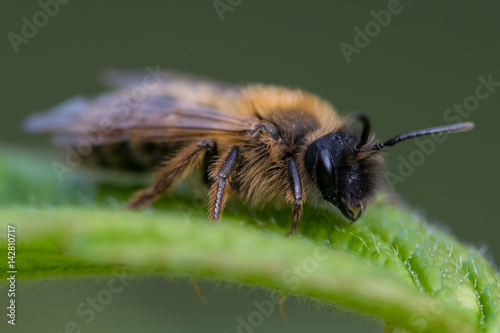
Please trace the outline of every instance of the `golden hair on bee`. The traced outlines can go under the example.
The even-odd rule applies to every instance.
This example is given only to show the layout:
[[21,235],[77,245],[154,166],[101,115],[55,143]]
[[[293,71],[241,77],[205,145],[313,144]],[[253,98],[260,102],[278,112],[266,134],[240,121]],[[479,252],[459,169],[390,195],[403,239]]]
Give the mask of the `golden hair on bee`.
[[[28,131],[53,133],[58,144],[74,146],[90,137],[100,138],[92,141],[92,152],[85,160],[103,167],[146,171],[155,170],[156,176],[151,186],[133,195],[127,206],[136,210],[150,204],[169,191],[194,169],[202,167],[208,187],[209,201],[208,213],[211,220],[220,219],[227,199],[232,192],[239,194],[254,205],[272,200],[289,204],[293,212],[289,235],[298,229],[305,199],[324,200],[336,206],[344,217],[355,222],[380,187],[384,148],[411,138],[428,135],[466,131],[474,128],[472,123],[453,124],[409,132],[378,143],[370,134],[370,122],[366,116],[340,116],[329,102],[302,90],[256,84],[241,87],[195,76],[172,72],[156,74],[157,83],[148,87],[147,94],[126,108],[117,108],[117,101],[145,82],[144,73],[114,71],[107,74],[105,80],[118,91],[93,98],[78,97],[62,104],[47,112],[34,115],[27,119],[25,127]],[[363,127],[357,132],[357,122]],[[103,129],[102,123],[110,124]]]

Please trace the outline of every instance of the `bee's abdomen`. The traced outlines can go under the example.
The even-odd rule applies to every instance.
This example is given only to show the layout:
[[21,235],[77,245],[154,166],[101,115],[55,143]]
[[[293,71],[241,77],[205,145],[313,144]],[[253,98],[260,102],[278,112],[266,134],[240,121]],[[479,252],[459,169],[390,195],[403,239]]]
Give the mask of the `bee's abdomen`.
[[108,144],[93,146],[90,154],[83,158],[84,165],[89,166],[136,171],[148,171],[160,165],[166,159],[179,150],[182,144],[148,142],[139,144],[128,142],[122,142],[120,143]]

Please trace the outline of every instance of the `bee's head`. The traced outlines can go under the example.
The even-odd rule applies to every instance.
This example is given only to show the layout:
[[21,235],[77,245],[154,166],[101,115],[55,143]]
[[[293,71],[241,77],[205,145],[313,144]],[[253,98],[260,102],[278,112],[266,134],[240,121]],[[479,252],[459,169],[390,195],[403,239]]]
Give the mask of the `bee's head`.
[[324,199],[336,206],[348,220],[355,221],[359,218],[367,202],[375,193],[379,183],[381,166],[383,162],[380,150],[373,150],[367,145],[369,126],[367,122],[361,138],[347,129],[336,132],[330,133],[312,142],[307,149],[305,155],[305,164],[307,172],[321,193]]
[[419,130],[396,136],[383,142],[375,143],[368,143],[370,124],[365,116],[359,115],[358,118],[364,125],[361,137],[349,130],[349,126],[342,130],[328,134],[312,142],[305,151],[305,165],[307,172],[321,193],[324,199],[337,206],[344,216],[351,221],[358,220],[368,200],[373,197],[380,182],[380,174],[383,161],[381,153],[385,147],[394,145],[405,140],[421,136],[446,133],[466,131],[474,127],[474,123],[461,123]]

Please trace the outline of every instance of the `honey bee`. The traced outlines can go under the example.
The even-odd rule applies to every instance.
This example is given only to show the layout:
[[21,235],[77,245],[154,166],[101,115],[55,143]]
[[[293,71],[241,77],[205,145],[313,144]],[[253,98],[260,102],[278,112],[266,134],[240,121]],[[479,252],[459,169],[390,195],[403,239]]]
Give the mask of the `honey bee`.
[[[419,130],[396,136],[388,140],[377,142],[370,134],[370,122],[366,116],[339,115],[331,104],[317,96],[302,90],[258,84],[241,87],[200,77],[173,72],[155,73],[153,80],[140,73],[113,71],[106,75],[106,81],[117,91],[89,99],[81,97],[66,102],[45,113],[36,114],[27,119],[25,127],[28,131],[54,133],[57,143],[76,148],[81,142],[91,142],[91,151],[85,159],[104,167],[140,170],[156,170],[156,176],[151,186],[134,194],[127,205],[131,208],[137,209],[147,206],[170,190],[195,168],[202,167],[209,190],[209,219],[219,221],[231,189],[254,205],[273,200],[293,206],[289,235],[297,230],[306,198],[314,202],[323,199],[337,207],[344,217],[355,222],[380,188],[384,149],[411,138],[436,134],[466,131],[474,127],[473,123],[461,123]],[[119,101],[135,93],[136,97],[124,107]]]

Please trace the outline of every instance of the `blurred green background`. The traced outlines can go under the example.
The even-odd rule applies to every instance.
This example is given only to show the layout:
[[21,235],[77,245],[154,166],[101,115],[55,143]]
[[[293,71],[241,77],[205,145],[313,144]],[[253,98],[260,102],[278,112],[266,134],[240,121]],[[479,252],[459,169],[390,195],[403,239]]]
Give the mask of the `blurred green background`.
[[[23,17],[31,22],[41,7],[37,1],[8,1],[0,3],[0,31],[4,36],[0,45],[1,100],[0,145],[48,148],[48,140],[24,134],[20,129],[21,120],[31,112],[46,109],[76,94],[92,95],[104,91],[97,79],[98,72],[109,67],[132,69],[160,66],[208,76],[235,83],[262,82],[303,88],[330,100],[341,113],[359,110],[371,117],[374,131],[381,140],[408,130],[444,124],[445,111],[474,95],[479,75],[500,81],[499,2],[439,2],[403,0],[387,26],[373,32],[369,43],[352,55],[349,64],[340,47],[342,42],[354,45],[355,27],[362,29],[375,18],[369,12],[387,9],[389,1],[352,2],[344,1],[220,1],[233,9],[224,13],[221,21],[212,1],[68,1],[39,29],[37,34],[19,45],[17,54],[9,41],[8,33],[22,35]],[[201,284],[210,302],[207,307],[197,298],[190,284],[184,280],[174,281],[154,278],[133,283],[120,294],[88,325],[75,312],[76,306],[106,286],[106,281],[48,282],[24,290],[19,297],[18,328],[27,331],[63,332],[67,321],[76,320],[84,332],[126,331],[235,332],[238,326],[237,317],[247,318],[255,309],[253,302],[267,299],[263,292],[218,287],[214,284]],[[407,205],[454,234],[462,241],[482,249],[494,260],[500,258],[499,225],[495,207],[500,185],[496,167],[499,161],[497,130],[500,119],[500,86],[462,121],[474,121],[477,129],[468,133],[451,136],[418,166],[412,174],[393,187]],[[285,322],[277,310],[253,332],[301,332],[305,330],[345,332],[380,331],[379,325],[328,309],[290,300],[286,304],[289,322]],[[409,160],[411,153],[420,149],[414,141],[392,148],[387,158],[389,171],[397,175],[401,158]]]

